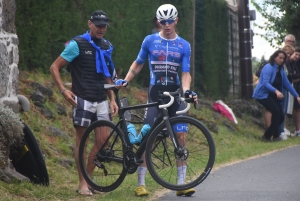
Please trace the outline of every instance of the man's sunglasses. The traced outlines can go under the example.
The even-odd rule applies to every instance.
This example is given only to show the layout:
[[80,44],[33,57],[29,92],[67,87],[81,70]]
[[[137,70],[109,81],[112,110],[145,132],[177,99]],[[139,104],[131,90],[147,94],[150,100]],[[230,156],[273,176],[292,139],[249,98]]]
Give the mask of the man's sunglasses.
[[164,20],[158,21],[161,23],[159,24],[166,25],[167,22],[169,25],[175,22],[175,20],[170,19],[168,20]]

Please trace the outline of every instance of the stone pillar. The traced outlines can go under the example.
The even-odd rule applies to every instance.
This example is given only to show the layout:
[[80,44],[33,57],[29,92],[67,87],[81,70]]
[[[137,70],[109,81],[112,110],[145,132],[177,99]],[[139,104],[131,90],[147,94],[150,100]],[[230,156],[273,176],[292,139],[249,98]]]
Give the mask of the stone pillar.
[[15,21],[16,5],[15,0],[0,0],[0,106],[7,106],[11,108],[16,114],[19,110],[18,101],[17,97],[18,91],[18,74],[19,76],[18,63],[19,59],[18,44],[19,43],[18,38],[16,34]]

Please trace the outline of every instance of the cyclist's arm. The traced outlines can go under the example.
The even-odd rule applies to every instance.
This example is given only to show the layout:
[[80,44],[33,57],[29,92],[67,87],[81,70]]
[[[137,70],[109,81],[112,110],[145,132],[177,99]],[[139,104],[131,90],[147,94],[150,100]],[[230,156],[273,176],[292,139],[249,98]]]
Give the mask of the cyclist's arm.
[[191,76],[189,72],[182,72],[182,76],[181,79],[183,92],[187,91],[185,90],[190,90],[191,80]]
[[130,68],[125,78],[126,81],[129,82],[134,78],[134,76],[138,74],[141,70],[143,66],[143,64],[140,64],[135,61],[134,61],[130,67]]
[[187,45],[185,47],[183,56],[181,64],[182,68],[182,75],[181,80],[183,91],[184,93],[186,90],[190,90],[190,87],[192,79],[190,73],[190,62],[191,52],[191,48],[189,43],[187,43]]

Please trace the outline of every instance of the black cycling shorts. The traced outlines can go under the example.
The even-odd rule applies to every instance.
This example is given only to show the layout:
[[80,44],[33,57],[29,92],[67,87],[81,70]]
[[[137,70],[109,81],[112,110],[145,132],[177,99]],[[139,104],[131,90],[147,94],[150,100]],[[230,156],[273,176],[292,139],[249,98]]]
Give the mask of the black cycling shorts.
[[[148,91],[148,98],[147,102],[149,103],[156,102],[158,101],[158,97],[159,91],[163,91],[174,92],[181,87],[177,85],[161,86],[163,85],[150,85]],[[148,109],[147,107],[144,116],[144,123],[149,125],[152,126],[157,117],[159,113],[159,108],[157,107],[149,107]],[[179,99],[177,98],[175,98],[174,102],[168,109],[168,113],[170,117],[178,116],[180,116],[176,114],[176,111],[183,110],[187,107],[186,106],[184,102],[179,101]],[[171,99],[167,98],[165,100],[166,103],[170,101],[169,100]],[[182,116],[187,116],[187,114],[179,114]]]

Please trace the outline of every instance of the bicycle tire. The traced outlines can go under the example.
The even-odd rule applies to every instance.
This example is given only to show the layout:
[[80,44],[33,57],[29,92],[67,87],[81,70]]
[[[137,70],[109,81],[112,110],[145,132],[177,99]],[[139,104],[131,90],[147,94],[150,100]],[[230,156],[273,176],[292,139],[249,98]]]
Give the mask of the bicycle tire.
[[[122,132],[116,125],[111,122],[102,120],[98,120],[89,126],[84,133],[82,138],[80,142],[79,151],[79,163],[80,169],[84,178],[87,182],[89,186],[95,190],[103,192],[108,192],[113,190],[117,188],[123,181],[127,173],[127,172],[123,165],[123,160],[124,148],[123,144]],[[102,146],[97,146],[95,142],[100,140],[100,133],[102,136],[105,131],[102,129],[109,129],[109,135],[107,139],[105,148]]]
[[[172,129],[174,126],[181,127],[188,126],[187,132],[183,154],[179,156],[179,154],[175,154],[175,149],[171,139],[166,131],[166,126],[164,122],[158,125],[150,134],[147,145],[146,144],[145,154],[148,170],[155,181],[163,187],[173,190],[184,190],[195,187],[205,180],[212,169],[215,159],[215,148],[214,141],[208,129],[199,121],[193,118],[184,116],[177,117],[170,118]],[[184,183],[178,184],[177,167],[176,162],[182,163],[178,166],[186,165],[186,174]]]

